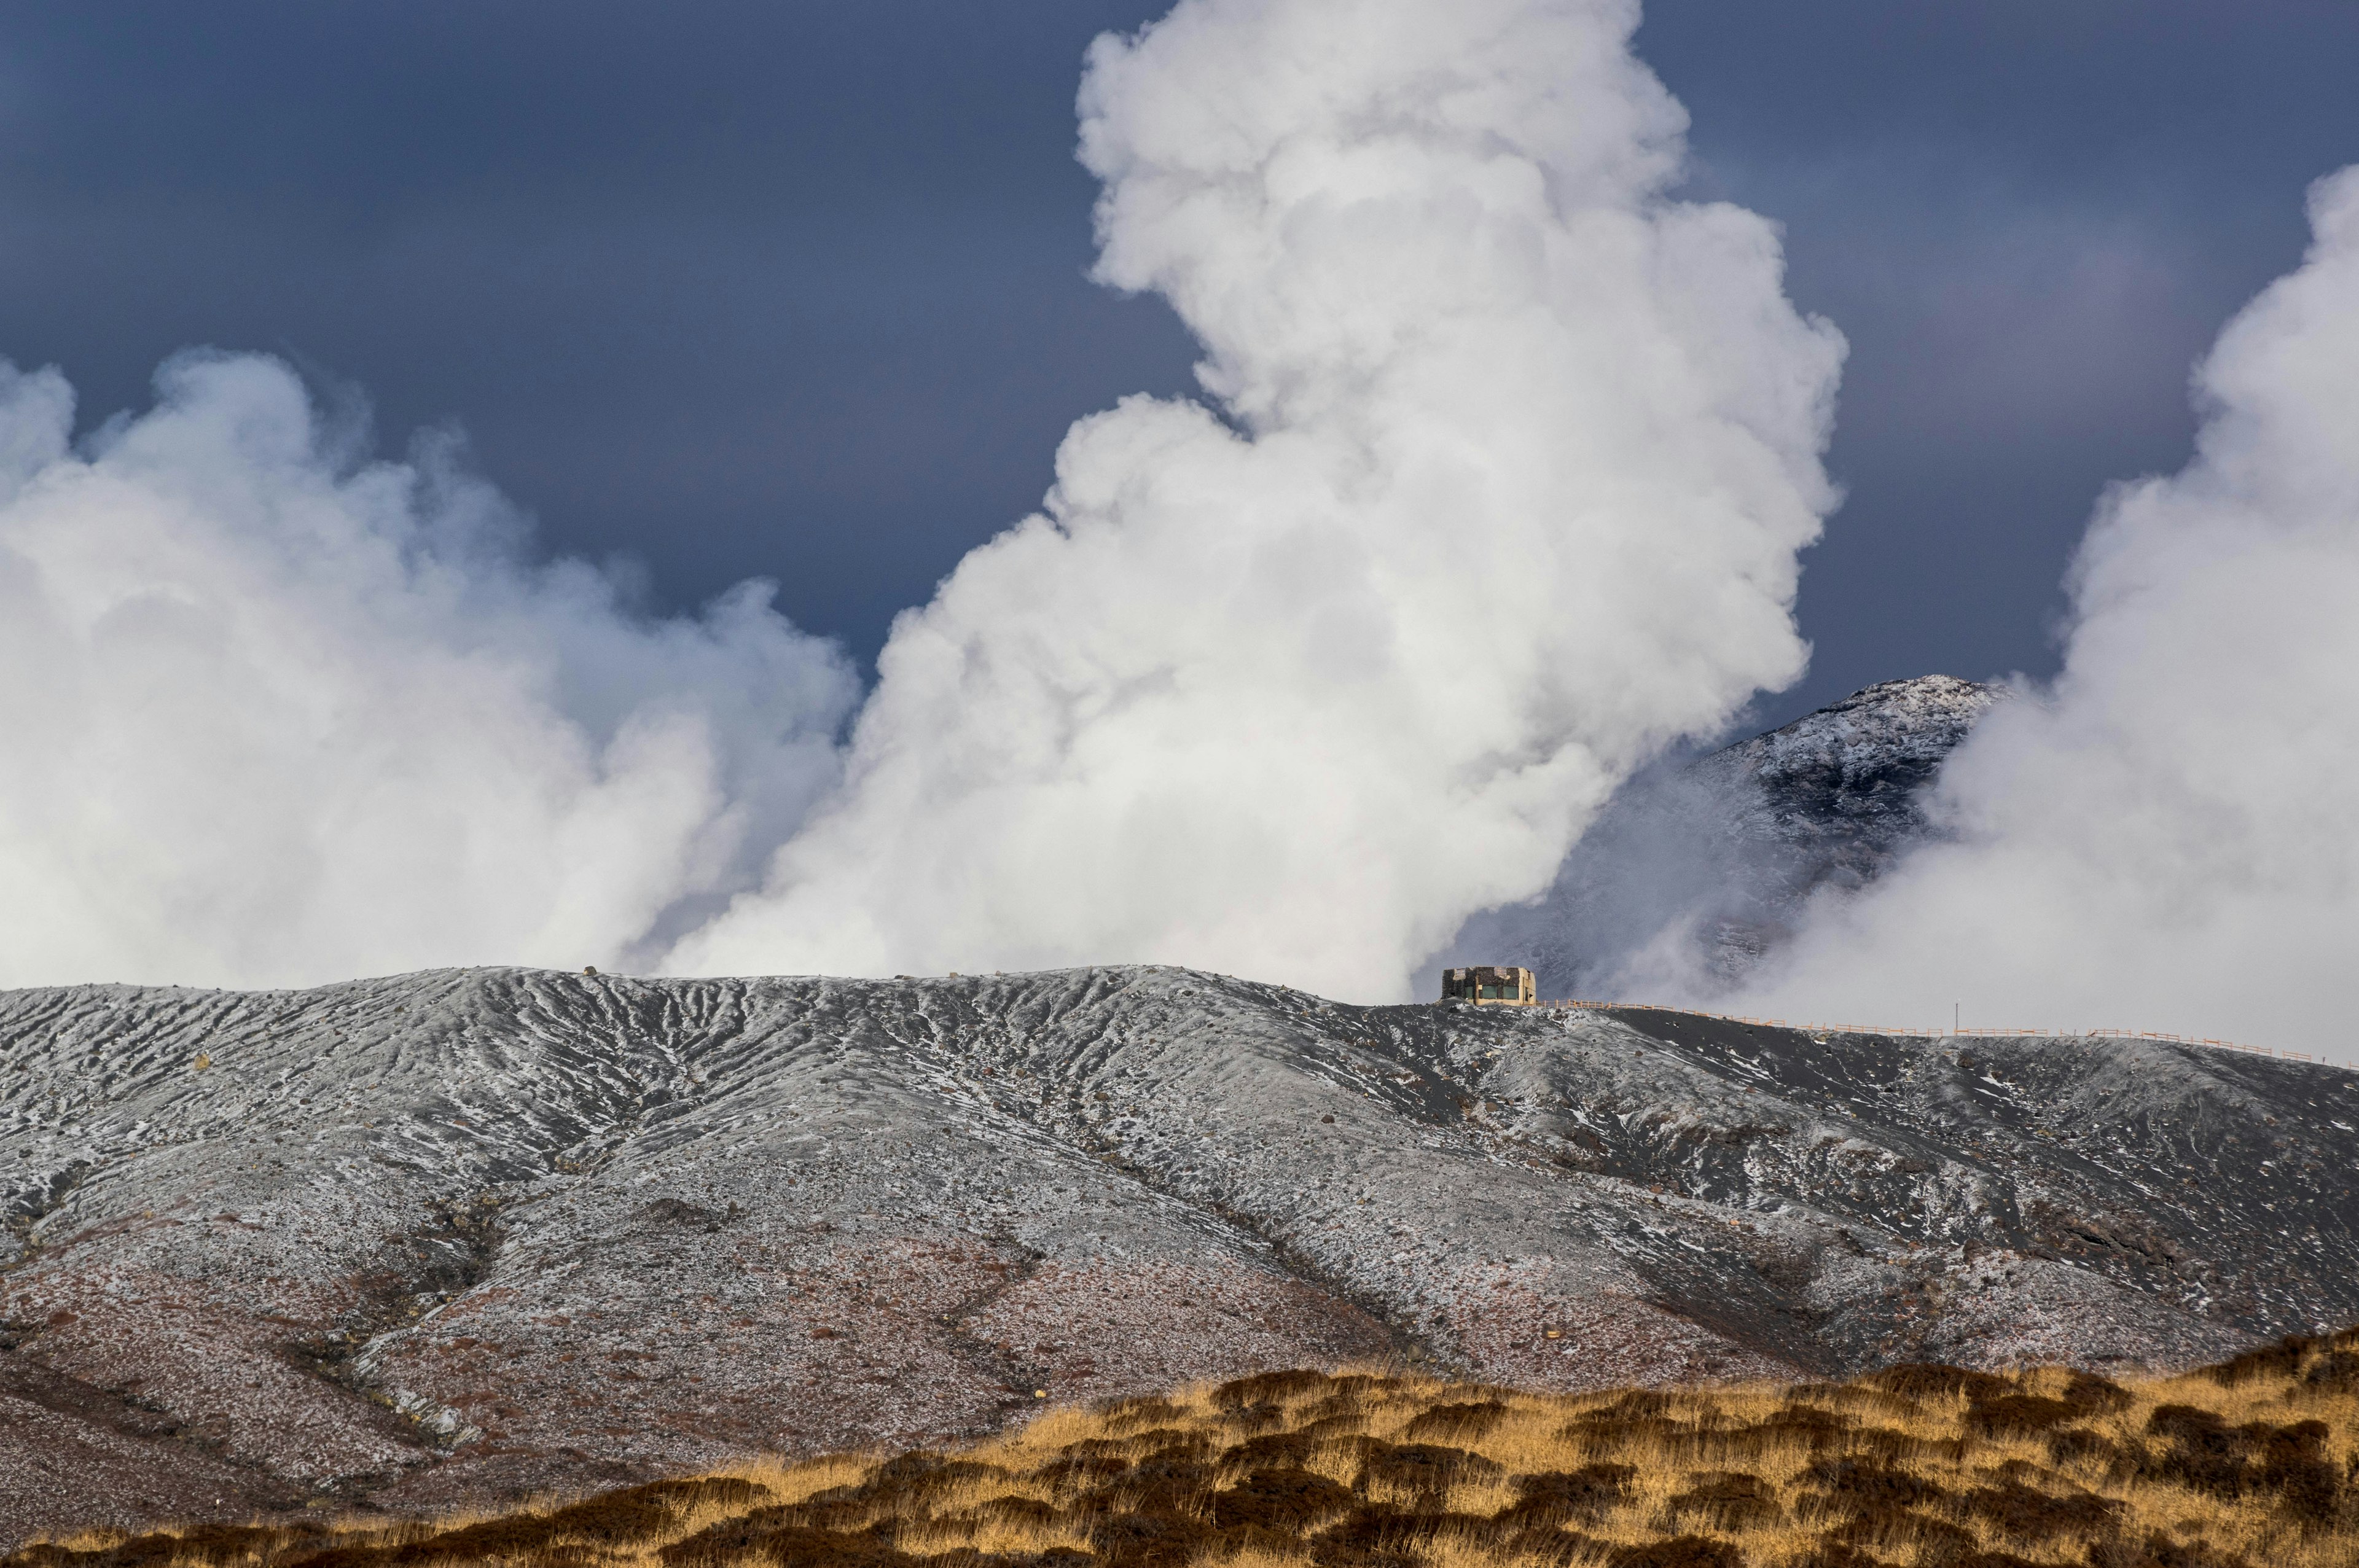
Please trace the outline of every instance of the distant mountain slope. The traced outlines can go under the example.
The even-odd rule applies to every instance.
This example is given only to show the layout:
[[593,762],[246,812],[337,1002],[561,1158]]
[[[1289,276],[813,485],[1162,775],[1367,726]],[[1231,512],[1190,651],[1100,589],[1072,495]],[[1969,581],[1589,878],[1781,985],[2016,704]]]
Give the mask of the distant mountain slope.
[[925,980],[648,980],[509,970],[444,971],[282,994],[89,987],[0,994],[0,1190],[11,1215],[0,1271],[0,1540],[48,1526],[337,1500],[424,1509],[627,1479],[773,1448],[791,1453],[970,1433],[1034,1406],[1272,1367],[1392,1357],[1539,1390],[1747,1375],[1828,1377],[1906,1359],[2197,1362],[2283,1332],[2359,1320],[2359,1076],[2322,1066],[2131,1041],[1826,1038],[1663,1012],[1340,1006],[1281,989],[1165,968]]
[[1538,970],[1546,996],[1649,995],[1736,979],[1784,938],[1805,900],[1823,889],[1855,890],[1879,875],[1898,854],[1935,831],[1921,794],[1976,721],[2006,694],[2004,687],[1940,676],[1878,683],[1777,730],[1632,781],[1574,848],[1548,894],[1535,904],[1495,912],[1473,920],[1436,967],[1458,963],[1518,963]]
[[1698,762],[1696,772],[1748,787],[1755,793],[1738,831],[1793,847],[1799,892],[1832,879],[1861,884],[1881,871],[1896,851],[1923,836],[1930,827],[1919,795],[1980,718],[2005,697],[2005,688],[1941,675],[1874,685],[1777,730],[1723,749]]

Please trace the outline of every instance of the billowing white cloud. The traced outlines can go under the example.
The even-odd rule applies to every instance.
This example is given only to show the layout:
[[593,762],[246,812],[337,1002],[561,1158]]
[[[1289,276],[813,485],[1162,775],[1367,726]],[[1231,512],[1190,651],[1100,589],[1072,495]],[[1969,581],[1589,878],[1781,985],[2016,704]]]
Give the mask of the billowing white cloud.
[[758,584],[741,587],[692,621],[649,622],[628,613],[607,579],[582,564],[522,565],[518,519],[430,449],[408,465],[353,460],[351,434],[318,417],[292,373],[268,359],[201,355],[166,366],[154,409],[71,447],[72,394],[56,372],[0,374],[0,985],[98,979],[279,985],[449,962],[626,963],[652,952],[740,888],[836,774],[835,733],[857,690],[841,657],[777,618]]
[[897,622],[837,795],[777,859],[766,886],[677,948],[672,962],[695,970],[917,971],[1149,958],[1286,979],[1343,996],[1389,999],[1471,911],[1537,892],[1614,784],[1675,737],[1716,730],[1756,688],[1789,682],[1806,654],[1789,618],[1797,560],[1833,499],[1820,465],[1843,344],[1788,305],[1775,230],[1750,212],[1664,197],[1681,157],[1682,112],[1627,49],[1638,8],[1624,0],[1183,0],[1161,24],[1093,47],[1082,94],[1083,160],[1101,178],[1102,278],[1167,297],[1202,342],[1208,406],[1134,398],[1072,428],[1044,511],[968,556],[929,604]]
[[513,514],[440,457],[366,463],[271,361],[191,355],[166,367],[156,407],[74,449],[63,381],[8,372],[0,395],[0,979],[281,983],[455,961],[875,972],[1159,958],[1385,998],[1473,910],[1537,892],[1597,805],[1636,765],[1799,672],[1795,558],[1834,501],[1821,468],[1842,341],[1787,304],[1775,231],[1734,207],[1671,201],[1684,116],[1627,48],[1638,12],[1627,0],[1183,0],[1162,24],[1093,47],[1082,92],[1082,159],[1101,178],[1102,278],[1167,297],[1203,343],[1205,403],[1132,399],[1072,428],[1045,510],[978,550],[894,633],[847,753],[834,741],[857,692],[840,657],[786,625],[752,584],[686,622],[638,618],[593,568],[528,562]]
[[1995,710],[1945,769],[1940,801],[1962,838],[1925,849],[1859,899],[1829,904],[1784,961],[1765,971],[1740,1005],[1790,1017],[1944,1021],[1961,1000],[1968,1024],[2153,1028],[2353,1057],[2347,976],[2359,943],[2359,168],[2321,181],[2310,196],[2314,243],[2300,268],[2267,289],[2227,327],[2194,379],[2202,424],[2194,458],[2179,474],[2117,486],[2102,503],[2073,572],[2075,612],[2063,668],[2051,688]]

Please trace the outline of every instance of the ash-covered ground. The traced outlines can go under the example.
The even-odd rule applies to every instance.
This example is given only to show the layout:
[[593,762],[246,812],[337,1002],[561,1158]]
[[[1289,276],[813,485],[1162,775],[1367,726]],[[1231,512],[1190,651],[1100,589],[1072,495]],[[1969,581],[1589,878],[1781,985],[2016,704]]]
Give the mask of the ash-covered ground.
[[1902,1359],[2174,1364],[2221,1357],[2262,1336],[2359,1321],[2359,1075],[2315,1065],[2119,1040],[1823,1037],[1664,1012],[1353,1006],[1179,968],[1120,968],[929,980],[654,980],[499,969],[445,971],[276,994],[91,986],[0,996],[0,1541],[71,1526],[321,1506],[429,1509],[644,1476],[745,1453],[922,1442],[984,1430],[1037,1406],[1269,1368],[1395,1358],[1528,1388],[1848,1373]]

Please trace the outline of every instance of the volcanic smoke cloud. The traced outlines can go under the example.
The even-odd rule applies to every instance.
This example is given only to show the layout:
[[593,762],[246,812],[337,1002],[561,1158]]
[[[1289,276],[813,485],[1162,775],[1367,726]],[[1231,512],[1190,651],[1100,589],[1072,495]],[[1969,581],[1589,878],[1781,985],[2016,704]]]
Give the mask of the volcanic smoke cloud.
[[1681,157],[1682,112],[1627,50],[1636,5],[1566,0],[1186,0],[1139,38],[1097,41],[1082,91],[1082,159],[1101,178],[1102,280],[1166,296],[1206,349],[1199,377],[1217,406],[1136,398],[1073,427],[1044,511],[967,557],[929,605],[897,622],[851,747],[844,787],[778,855],[766,887],[678,948],[674,964],[696,971],[1017,968],[1088,959],[1180,961],[1368,1000],[1404,996],[1410,969],[1475,909],[1535,893],[1614,784],[1674,737],[1714,731],[1758,687],[1790,682],[1805,657],[1789,617],[1797,562],[1833,500],[1820,466],[1842,341],[1784,300],[1776,233],[1752,213],[1664,199]]
[[1535,892],[1615,783],[1674,738],[1713,731],[1756,689],[1797,676],[1796,557],[1833,501],[1821,467],[1842,341],[1784,300],[1775,232],[1741,210],[1669,201],[1684,115],[1628,50],[1636,5],[1607,0],[1186,0],[1159,26],[1093,47],[1082,92],[1082,159],[1101,178],[1102,279],[1165,296],[1201,340],[1208,405],[1136,398],[1073,427],[1044,511],[969,556],[929,605],[897,622],[846,753],[835,742],[856,692],[839,656],[787,626],[750,584],[691,621],[646,622],[591,568],[525,564],[516,518],[430,449],[408,464],[369,463],[273,362],[196,355],[166,367],[156,409],[70,449],[71,395],[56,373],[8,374],[0,422],[0,982],[129,979],[284,984],[440,963],[495,961],[868,973],[1151,958],[1203,965],[1368,998],[1390,997],[1471,911]]
[[519,566],[517,519],[430,449],[411,465],[354,463],[351,437],[320,422],[292,374],[268,360],[186,356],[163,370],[158,407],[71,452],[71,395],[57,373],[0,371],[0,983],[141,980],[270,984],[494,958],[571,966],[649,952],[751,880],[770,849],[837,776],[832,737],[857,692],[840,658],[784,623],[755,584],[728,594],[698,621],[645,624],[625,613],[609,581],[581,565]]
[[[71,446],[71,393],[53,372],[0,377],[0,984],[109,979],[268,985],[470,961],[876,973],[1143,959],[1194,963],[1358,998],[1391,998],[1471,913],[1536,894],[1614,786],[1675,739],[1715,732],[1754,691],[1796,676],[1795,562],[1833,500],[1820,466],[1842,343],[1784,301],[1774,232],[1743,211],[1672,201],[1683,116],[1628,50],[1636,5],[1593,0],[1185,0],[1157,27],[1094,46],[1082,92],[1082,158],[1103,180],[1101,277],[1166,297],[1203,342],[1205,405],[1134,399],[1073,427],[1044,511],[977,550],[894,633],[846,749],[837,741],[859,693],[840,654],[788,626],[750,583],[690,619],[648,620],[594,568],[528,562],[519,519],[438,447],[379,463],[272,361],[191,354],[164,368],[156,408]],[[2234,321],[2196,379],[2206,419],[2190,465],[2108,496],[2081,555],[2064,673],[1988,719],[1947,770],[1939,806],[1956,832],[1856,900],[1829,903],[1738,1005],[1792,1017],[1936,1020],[1962,998],[1970,1023],[2161,1026],[2342,1053],[2343,974],[2359,931],[2359,171],[2317,188],[2311,255]]]
[[2194,458],[2180,474],[2118,486],[2101,504],[2073,573],[2076,613],[2062,672],[2050,690],[1994,710],[1945,769],[1940,803],[1962,838],[1922,850],[1856,901],[1831,906],[1742,1007],[1788,1017],[1932,1022],[1962,1000],[1967,1024],[2158,1027],[2353,1058],[2348,976],[2359,947],[2359,167],[2323,180],[2311,191],[2312,247],[2299,269],[2266,290],[2228,326],[2194,379],[2202,424]]

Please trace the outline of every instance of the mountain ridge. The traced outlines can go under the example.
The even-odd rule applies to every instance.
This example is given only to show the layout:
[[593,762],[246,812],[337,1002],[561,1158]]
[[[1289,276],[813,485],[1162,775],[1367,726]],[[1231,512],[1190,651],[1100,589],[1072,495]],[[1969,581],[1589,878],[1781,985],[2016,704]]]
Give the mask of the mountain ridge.
[[0,1179],[13,1219],[0,1251],[0,1535],[47,1527],[62,1497],[119,1496],[127,1516],[308,1502],[425,1510],[660,1475],[742,1454],[930,1441],[987,1431],[1041,1399],[1084,1400],[1275,1367],[1386,1359],[1533,1389],[1839,1374],[1908,1359],[2187,1366],[2280,1334],[2359,1319],[2359,1079],[2343,1070],[2145,1041],[1832,1036],[1654,1011],[1358,1006],[1186,969],[1129,967],[924,980],[660,980],[506,969],[442,971],[275,994],[90,986],[0,994]]

